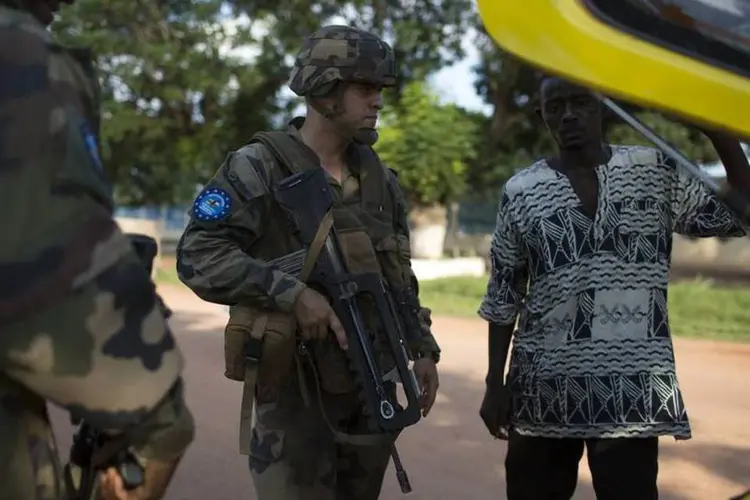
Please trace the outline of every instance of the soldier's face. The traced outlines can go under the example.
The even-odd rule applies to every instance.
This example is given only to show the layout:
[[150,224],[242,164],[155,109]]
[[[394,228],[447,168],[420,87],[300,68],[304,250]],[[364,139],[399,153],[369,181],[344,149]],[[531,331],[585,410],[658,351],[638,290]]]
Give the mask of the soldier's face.
[[47,26],[53,22],[55,13],[59,10],[61,4],[73,4],[75,0],[25,0],[25,4],[28,11],[42,23]]
[[352,83],[347,85],[342,97],[342,107],[344,112],[342,118],[352,129],[366,128],[373,129],[377,126],[378,115],[383,106],[382,89],[382,85],[357,83]]

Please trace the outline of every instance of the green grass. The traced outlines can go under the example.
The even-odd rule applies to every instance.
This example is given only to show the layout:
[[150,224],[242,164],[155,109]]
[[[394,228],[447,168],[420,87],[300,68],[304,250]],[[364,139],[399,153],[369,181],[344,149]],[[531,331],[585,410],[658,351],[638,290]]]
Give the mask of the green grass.
[[420,302],[433,311],[433,315],[459,316],[478,318],[476,312],[485,293],[487,282],[487,278],[465,277],[456,277],[420,281],[419,288]]
[[[724,285],[707,280],[698,279],[673,283],[669,287],[669,311],[672,334],[676,336],[743,342],[750,342],[750,287],[743,287]],[[420,301],[436,315],[478,318],[476,311],[484,295],[487,281],[486,277],[460,277],[420,281]],[[173,266],[166,266],[157,273],[157,282],[169,284],[180,284]]]
[[155,279],[156,283],[161,284],[178,285],[182,285],[173,266],[164,268],[157,269]]

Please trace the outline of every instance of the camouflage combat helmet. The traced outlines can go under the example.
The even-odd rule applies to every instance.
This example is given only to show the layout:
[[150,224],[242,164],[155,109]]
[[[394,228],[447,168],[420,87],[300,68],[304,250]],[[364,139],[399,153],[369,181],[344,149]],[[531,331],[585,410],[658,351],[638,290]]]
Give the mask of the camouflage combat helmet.
[[320,29],[305,39],[301,50],[297,56],[289,82],[290,89],[299,96],[317,97],[327,95],[340,82],[374,83],[385,87],[394,86],[396,77],[395,60],[392,48],[385,42],[375,35],[366,31],[347,26],[331,25]]

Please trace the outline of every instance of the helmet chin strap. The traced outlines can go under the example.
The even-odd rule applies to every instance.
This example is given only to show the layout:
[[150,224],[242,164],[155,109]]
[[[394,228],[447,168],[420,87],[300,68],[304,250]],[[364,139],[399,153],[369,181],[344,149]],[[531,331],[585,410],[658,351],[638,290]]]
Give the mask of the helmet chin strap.
[[323,106],[318,99],[310,99],[309,103],[315,110],[331,122],[343,135],[347,136],[352,140],[361,144],[369,146],[373,146],[377,141],[379,137],[378,133],[374,128],[362,127],[353,132],[342,127],[338,118],[345,113],[341,104],[345,87],[342,82],[332,91],[336,93],[336,101],[334,105],[330,107]]

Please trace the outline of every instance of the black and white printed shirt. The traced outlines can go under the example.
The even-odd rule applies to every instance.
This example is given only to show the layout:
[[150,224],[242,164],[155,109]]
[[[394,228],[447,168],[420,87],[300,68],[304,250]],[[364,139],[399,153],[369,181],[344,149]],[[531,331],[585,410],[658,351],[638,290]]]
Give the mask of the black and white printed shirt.
[[698,181],[680,171],[657,150],[643,147],[612,146],[612,160],[596,169],[599,190],[597,214],[593,218],[585,212],[567,177],[549,167],[544,159],[517,173],[503,187],[491,249],[492,273],[478,315],[492,323],[506,325],[518,322],[511,355],[508,378],[513,404],[512,426],[519,434],[544,437],[593,438],[644,437],[670,435],[680,439],[690,438],[691,430],[676,375],[674,355],[667,313],[667,290],[673,232],[700,237],[745,235],[731,212]]

